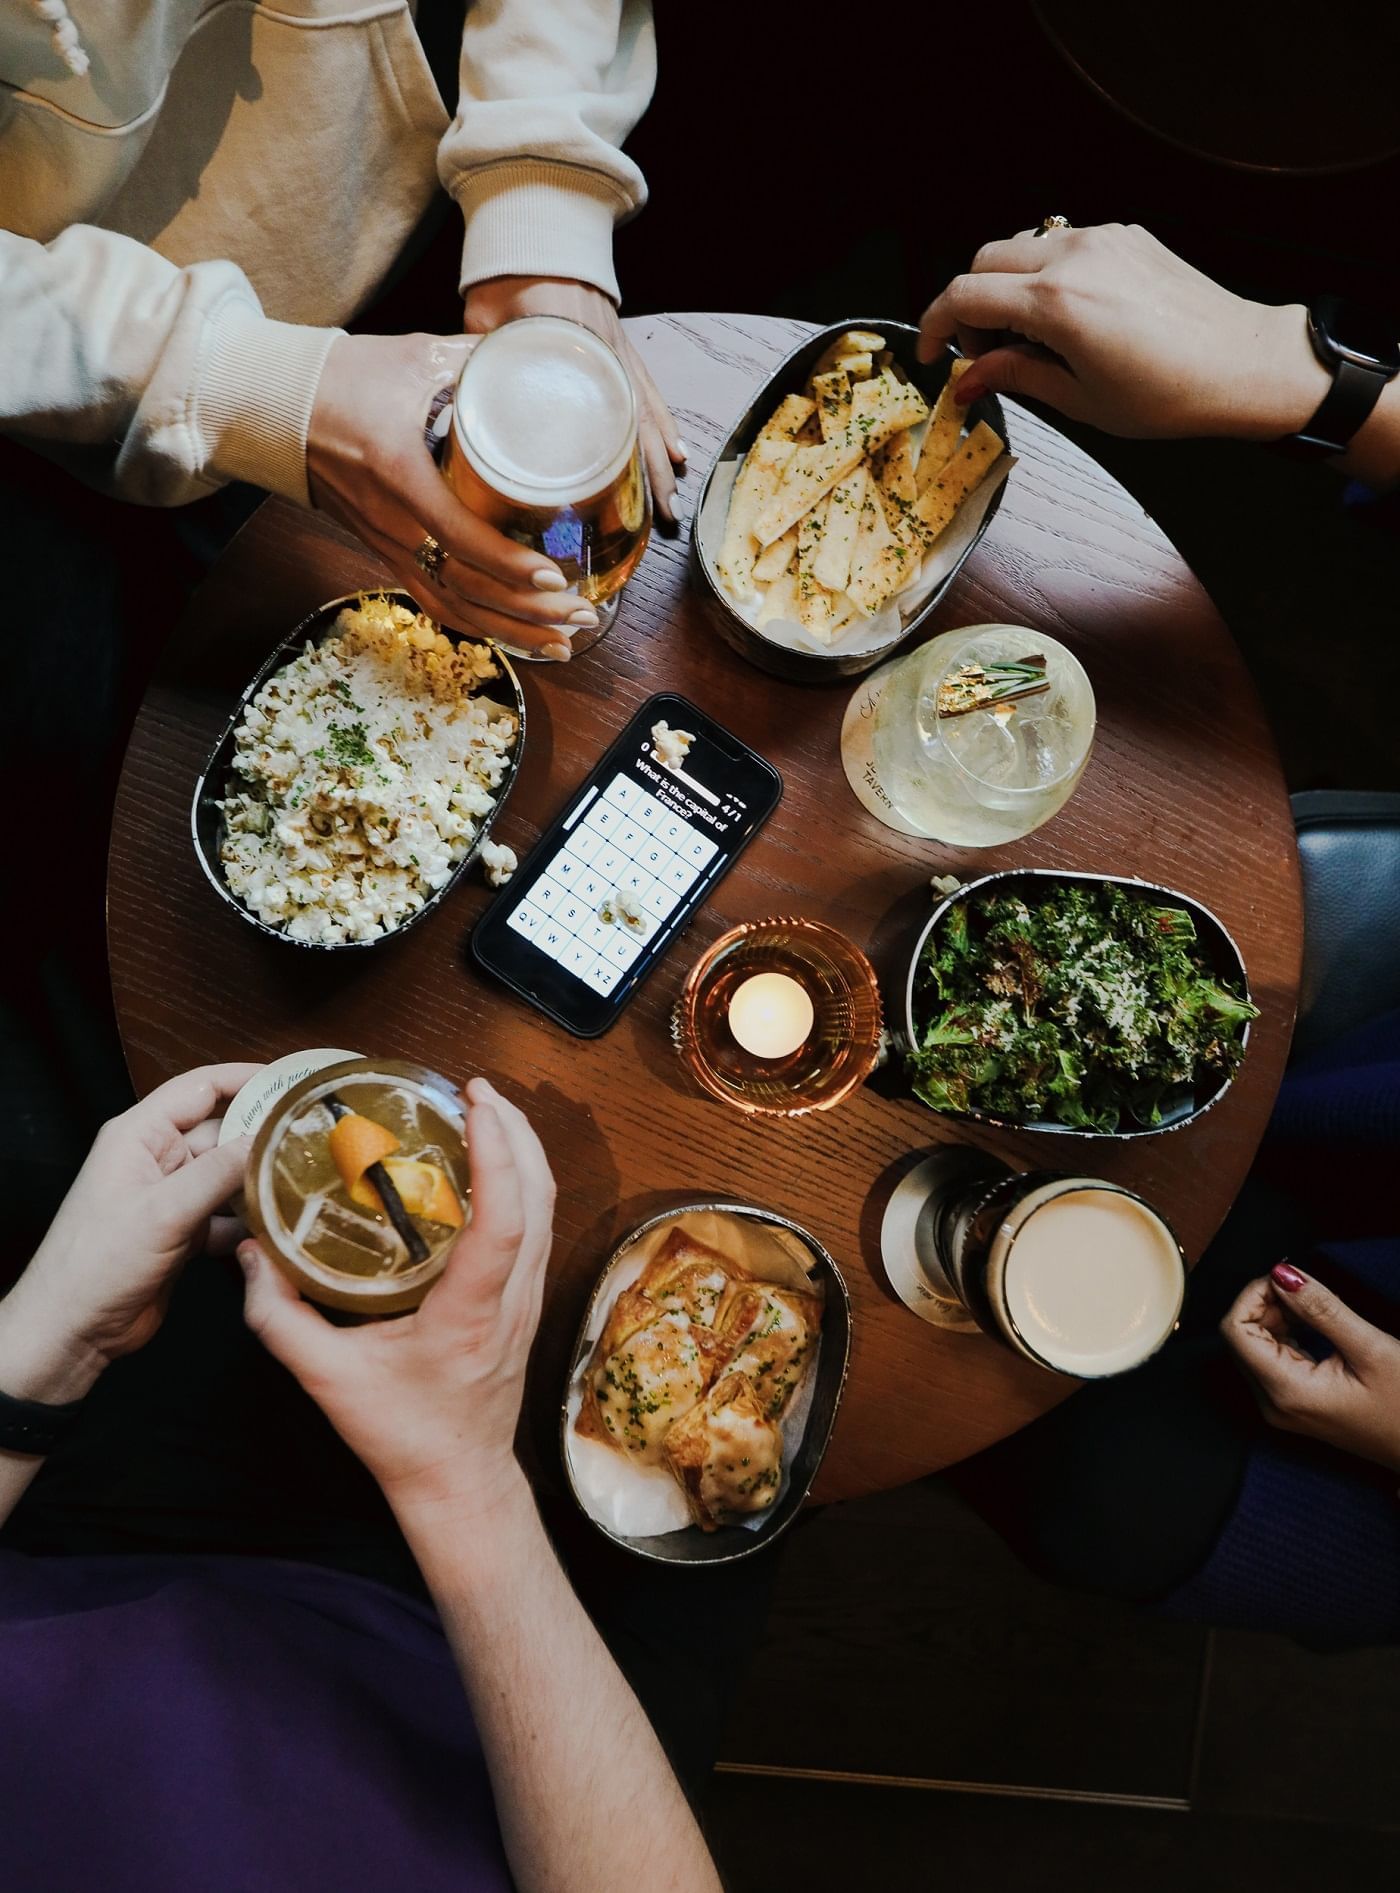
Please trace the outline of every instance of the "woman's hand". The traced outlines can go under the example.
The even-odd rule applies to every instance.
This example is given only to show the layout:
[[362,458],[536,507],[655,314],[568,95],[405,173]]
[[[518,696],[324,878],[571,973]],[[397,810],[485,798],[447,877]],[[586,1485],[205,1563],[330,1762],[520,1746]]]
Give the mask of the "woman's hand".
[[[308,431],[307,476],[313,504],[352,531],[389,566],[398,582],[435,620],[567,661],[569,630],[596,627],[598,614],[583,599],[565,594],[569,581],[554,562],[510,539],[462,506],[441,477],[424,437],[433,397],[454,383],[473,344],[468,338],[418,335],[398,337],[346,335],[333,342],[322,373]],[[430,535],[448,554],[436,580],[426,576],[414,555]]]
[[241,1184],[249,1147],[247,1137],[217,1145],[223,1107],[261,1067],[233,1062],[196,1069],[171,1080],[104,1126],[34,1259],[0,1307],[0,1389],[14,1396],[58,1402],[81,1398],[110,1360],[143,1346],[157,1330],[181,1265],[195,1252],[231,1248],[242,1226],[218,1213]]
[[519,316],[548,314],[566,317],[591,329],[612,347],[627,368],[637,397],[640,441],[654,504],[661,517],[673,523],[677,520],[675,469],[684,467],[687,454],[672,417],[641,358],[628,339],[612,300],[593,286],[573,280],[525,277],[501,277],[475,284],[466,292],[464,317],[466,330],[473,334],[486,333]]
[[247,1275],[246,1319],[272,1354],[288,1367],[371,1471],[401,1516],[447,1507],[459,1519],[485,1512],[519,1489],[514,1443],[528,1353],[537,1327],[545,1270],[551,1246],[554,1184],[543,1150],[524,1115],[479,1077],[468,1085],[467,1143],[473,1183],[473,1217],[454,1245],[443,1273],[414,1314],[352,1327],[336,1327],[305,1302],[255,1242],[242,1244],[238,1255]]
[[1241,299],[1187,264],[1138,226],[1109,225],[1037,236],[1028,231],[981,248],[968,273],[954,279],[923,314],[920,353],[927,360],[953,338],[976,363],[958,383],[957,398],[963,405],[989,390],[1040,399],[1065,414],[1118,435],[1145,437],[1223,435],[1276,440],[1305,426],[1331,386],[1331,376],[1313,355],[1302,305],[1275,307]]
[[[1282,1430],[1306,1435],[1400,1472],[1400,1341],[1359,1317],[1330,1290],[1284,1262],[1269,1275],[1249,1283],[1222,1322],[1222,1334],[1252,1380],[1266,1420]],[[1297,1324],[1306,1324],[1336,1350],[1323,1361],[1316,1361],[1292,1339]]]

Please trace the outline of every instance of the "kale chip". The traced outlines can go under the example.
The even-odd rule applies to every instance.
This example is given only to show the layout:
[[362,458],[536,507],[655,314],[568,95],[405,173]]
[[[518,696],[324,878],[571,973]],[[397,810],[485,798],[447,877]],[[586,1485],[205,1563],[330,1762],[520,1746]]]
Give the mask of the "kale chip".
[[914,1093],[937,1110],[959,1113],[975,1110],[1022,1121],[1054,1121],[1101,1132],[1115,1131],[1127,1120],[1143,1126],[1159,1125],[1206,1072],[1233,1073],[1243,1056],[1242,1028],[1258,1011],[1205,968],[1190,914],[1128,887],[1069,881],[1034,899],[991,891],[953,904],[926,944],[915,974],[914,1007],[917,1041],[906,1057]]

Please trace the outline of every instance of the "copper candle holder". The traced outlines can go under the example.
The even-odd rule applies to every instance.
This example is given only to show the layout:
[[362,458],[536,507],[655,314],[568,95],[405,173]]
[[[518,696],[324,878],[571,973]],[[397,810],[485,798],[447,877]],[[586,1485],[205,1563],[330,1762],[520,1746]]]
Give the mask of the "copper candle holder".
[[[794,1116],[834,1107],[866,1080],[878,1060],[883,1013],[876,976],[866,956],[833,927],[803,919],[782,917],[739,925],[719,938],[692,968],[673,1012],[672,1031],[682,1061],[698,1085],[712,1096],[753,1115]],[[812,1023],[799,1045],[778,1056],[763,1056],[740,1043],[729,1026],[730,1006],[738,989],[759,974],[779,974],[797,982],[812,1002]]]

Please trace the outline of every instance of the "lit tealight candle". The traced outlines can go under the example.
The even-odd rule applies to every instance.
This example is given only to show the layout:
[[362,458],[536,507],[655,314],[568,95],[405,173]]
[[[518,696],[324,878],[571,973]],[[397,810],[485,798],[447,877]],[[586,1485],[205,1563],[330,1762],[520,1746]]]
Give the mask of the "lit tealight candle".
[[751,1054],[762,1059],[780,1059],[796,1051],[808,1039],[814,1025],[814,1008],[810,995],[799,981],[785,974],[762,973],[745,980],[735,991],[728,1007],[728,1025],[736,1041]]

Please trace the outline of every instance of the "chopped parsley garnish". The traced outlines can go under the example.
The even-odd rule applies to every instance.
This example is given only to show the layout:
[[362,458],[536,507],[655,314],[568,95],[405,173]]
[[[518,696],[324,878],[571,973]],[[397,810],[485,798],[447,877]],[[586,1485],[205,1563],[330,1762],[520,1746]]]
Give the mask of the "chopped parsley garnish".
[[338,765],[347,768],[362,768],[372,766],[376,759],[367,739],[365,722],[361,720],[349,725],[331,724],[327,732],[329,744]]

